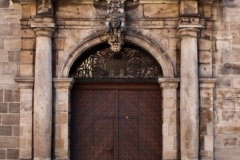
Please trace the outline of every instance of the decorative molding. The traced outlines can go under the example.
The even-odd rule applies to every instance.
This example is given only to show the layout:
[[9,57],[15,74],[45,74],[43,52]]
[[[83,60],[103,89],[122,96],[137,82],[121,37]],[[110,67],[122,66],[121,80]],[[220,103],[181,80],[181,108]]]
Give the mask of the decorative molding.
[[192,37],[197,38],[197,35],[200,30],[199,31],[200,26],[198,27],[197,27],[190,25],[190,26],[178,28],[180,29],[178,30],[179,36],[180,38],[185,37]]
[[114,52],[118,52],[120,51],[122,46],[124,43],[125,35],[124,35],[126,28],[125,30],[125,25],[118,16],[113,16],[110,21],[106,23],[106,30],[108,34],[108,43],[111,47],[109,48]]
[[199,87],[202,88],[209,88],[207,89],[211,88],[214,88],[215,84],[216,84],[217,80],[216,78],[199,78],[199,85],[200,83]]
[[164,89],[176,89],[179,85],[180,79],[178,78],[159,78],[158,80],[158,84],[159,83],[161,88]]
[[52,35],[55,30],[54,28],[35,28],[33,29],[37,37],[52,37]]
[[124,1],[127,1],[125,0],[107,0],[108,4],[108,14],[111,14],[109,15],[114,14],[112,15],[120,14],[124,14]]
[[76,81],[72,78],[53,78],[54,88],[61,89],[72,89],[72,87],[75,82]]
[[14,80],[16,81],[19,88],[22,89],[33,89],[34,83],[34,77],[16,77]]

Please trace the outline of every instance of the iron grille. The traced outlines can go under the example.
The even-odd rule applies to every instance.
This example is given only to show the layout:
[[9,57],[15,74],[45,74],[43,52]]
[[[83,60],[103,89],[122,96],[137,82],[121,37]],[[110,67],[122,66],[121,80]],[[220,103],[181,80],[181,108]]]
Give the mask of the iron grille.
[[93,52],[82,60],[80,62],[76,67],[73,74],[74,78],[89,79],[156,79],[163,76],[162,69],[156,61],[151,57],[145,53],[141,50],[133,48],[127,47],[123,47],[122,51],[117,53],[113,52],[108,48],[104,48]]

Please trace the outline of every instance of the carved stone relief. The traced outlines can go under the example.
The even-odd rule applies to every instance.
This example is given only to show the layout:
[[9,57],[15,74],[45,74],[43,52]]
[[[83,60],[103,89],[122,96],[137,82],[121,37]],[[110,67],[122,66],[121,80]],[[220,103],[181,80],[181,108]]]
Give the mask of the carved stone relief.
[[107,22],[106,26],[106,30],[108,34],[108,43],[111,47],[109,48],[114,52],[118,52],[120,51],[122,46],[124,43],[124,39],[125,35],[124,37],[125,27],[124,22],[122,22],[120,18],[116,16],[113,16],[110,21],[111,22]]
[[52,7],[52,0],[38,0],[37,3],[37,15],[52,15],[53,10]]
[[121,48],[124,43],[125,22],[122,20],[125,19],[124,10],[124,0],[107,0],[108,2],[108,16],[110,19],[110,20],[106,22],[106,29],[108,36],[108,44],[110,45],[110,49],[114,52],[120,52]]

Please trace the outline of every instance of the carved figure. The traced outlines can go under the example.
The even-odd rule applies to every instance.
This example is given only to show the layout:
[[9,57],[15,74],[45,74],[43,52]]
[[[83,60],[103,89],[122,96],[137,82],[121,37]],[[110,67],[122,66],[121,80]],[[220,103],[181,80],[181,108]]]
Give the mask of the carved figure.
[[42,0],[41,4],[37,7],[37,14],[49,14],[47,13],[51,12],[52,7],[51,2],[51,0],[47,0],[47,3],[46,0]]
[[124,44],[124,40],[125,36],[124,37],[125,26],[124,24],[119,17],[115,16],[113,16],[111,20],[109,21],[111,22],[107,22],[106,29],[108,33],[108,43],[111,47],[109,48],[114,52],[118,52],[120,51],[123,44]]

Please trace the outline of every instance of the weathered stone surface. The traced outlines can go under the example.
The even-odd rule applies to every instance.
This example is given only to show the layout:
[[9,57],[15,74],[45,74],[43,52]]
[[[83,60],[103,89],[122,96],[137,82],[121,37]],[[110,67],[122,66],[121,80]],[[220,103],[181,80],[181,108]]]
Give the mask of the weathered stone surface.
[[0,136],[12,136],[12,126],[0,126]]
[[240,88],[240,77],[234,77],[233,80],[233,88]]
[[215,107],[219,109],[228,109],[226,110],[232,109],[232,110],[236,109],[236,101],[234,100],[226,100],[222,101],[216,101],[215,103]]
[[5,159],[6,157],[6,150],[4,149],[0,149],[0,157],[1,159]]
[[168,17],[169,18],[178,17],[179,15],[179,6],[176,4],[161,4],[157,5],[153,4],[144,4],[143,7],[144,13],[144,17],[149,18],[164,18]]
[[9,35],[12,36],[20,36],[21,34],[21,27],[19,23],[10,23],[9,26]]
[[32,64],[33,62],[33,58],[34,52],[32,51],[21,51],[20,58],[20,62],[23,63],[28,63]]
[[227,125],[223,126],[217,126],[216,129],[216,133],[221,134],[238,134],[240,131],[240,126],[236,125],[231,125],[225,126]]
[[212,111],[211,111],[207,109],[203,109],[201,110],[200,111],[200,119],[201,123],[208,123],[212,121],[213,117],[212,118],[213,114],[212,116]]
[[205,108],[208,109],[212,107],[212,100],[209,98],[204,98],[206,99],[201,99],[200,102],[200,106],[201,108]]
[[69,117],[68,113],[59,113],[55,114],[55,124],[61,125],[69,123],[68,122]]
[[[0,51],[0,62],[5,62],[9,62],[9,55],[7,51]],[[2,71],[3,70],[0,71],[1,73]],[[1,63],[1,64],[2,64],[3,63]]]
[[8,36],[9,32],[9,28],[7,23],[3,23],[5,24],[0,24],[0,28],[1,28],[0,32],[0,36]]
[[225,148],[216,148],[215,151],[215,159],[222,159],[226,160],[224,159],[229,159],[230,155],[231,156],[231,160],[238,160],[240,156],[240,152],[239,148],[233,148],[229,149]]
[[20,97],[19,96],[19,91],[17,90],[5,90],[4,93],[4,102],[19,102]]
[[6,103],[0,103],[0,113],[7,113],[8,111],[8,104]]
[[0,0],[0,8],[8,8],[9,6],[9,1],[7,0]]
[[56,17],[59,18],[94,18],[95,16],[95,10],[93,6],[88,4],[84,5],[76,5],[72,6],[67,4],[59,4],[59,5],[56,11]]
[[35,44],[36,42],[35,41],[37,40],[33,39],[22,39],[21,44],[22,49],[31,50],[35,49]]
[[20,103],[9,103],[9,113],[20,113]]
[[0,90],[0,102],[3,102],[3,90]]
[[19,50],[21,49],[21,38],[19,37],[8,37],[4,38],[4,50],[10,51]]
[[211,63],[212,61],[212,53],[207,51],[200,51],[199,54],[199,63]]
[[10,62],[6,63],[4,61],[3,65],[3,69],[2,74],[5,75],[17,75],[19,71],[18,68],[19,70],[19,64],[15,62],[11,62],[10,64]]
[[18,146],[19,142],[18,144],[19,138],[17,137],[0,137],[0,148],[14,148],[12,149],[17,148],[18,148]]
[[230,76],[219,76],[217,82],[217,84],[216,84],[218,88],[231,88],[233,83],[233,78]]
[[199,64],[199,77],[203,78],[206,77],[211,77],[212,75],[212,68],[211,64]]
[[222,111],[222,121],[231,122],[238,122],[238,121],[240,117],[240,112],[236,111]]
[[20,52],[18,51],[10,51],[8,52],[9,56],[9,61],[12,62],[19,62],[20,56]]
[[5,125],[19,125],[20,121],[20,115],[18,114],[3,114],[2,117],[2,124]]
[[199,50],[206,51],[211,51],[212,49],[212,45],[210,40],[201,38],[199,40],[198,38]]
[[224,66],[220,66],[219,69],[218,73],[222,75],[239,75],[240,73],[240,64],[234,63],[226,63],[224,64],[222,65]]
[[20,131],[20,127],[18,126],[12,126],[12,136],[20,136],[20,132],[18,131]]
[[183,15],[194,15],[198,14],[198,6],[197,2],[193,0],[188,0],[190,1],[181,1],[180,6],[181,10],[180,8],[180,14]]
[[20,76],[27,77],[32,77],[34,74],[34,70],[33,65],[28,64],[26,65],[20,65]]
[[19,157],[19,150],[17,149],[7,149],[7,158],[10,159],[18,159]]

